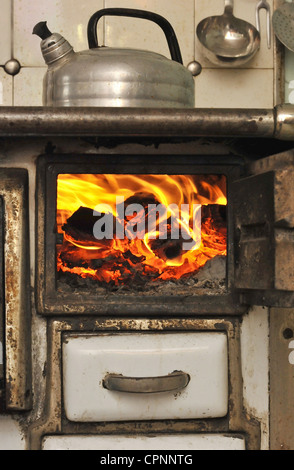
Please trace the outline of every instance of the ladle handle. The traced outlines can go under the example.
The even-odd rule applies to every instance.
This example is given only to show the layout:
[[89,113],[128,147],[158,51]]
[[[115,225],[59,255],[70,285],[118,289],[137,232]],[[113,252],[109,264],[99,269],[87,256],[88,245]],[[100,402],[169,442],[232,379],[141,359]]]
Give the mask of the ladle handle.
[[224,10],[226,14],[233,14],[234,2],[234,0],[225,0],[225,10]]
[[134,9],[122,8],[107,8],[98,11],[94,14],[93,14],[88,23],[88,31],[87,29],[89,48],[92,49],[98,47],[97,24],[100,18],[105,15],[112,16],[119,16],[140,18],[152,21],[159,25],[163,31],[167,40],[172,60],[177,62],[183,64],[182,58],[177,38],[173,28],[169,22],[163,17],[157,14],[147,11]]
[[265,0],[261,0],[257,5],[256,10],[256,28],[260,33],[260,11],[261,9],[265,9],[267,13],[267,45],[269,50],[271,47],[271,11],[269,3]]

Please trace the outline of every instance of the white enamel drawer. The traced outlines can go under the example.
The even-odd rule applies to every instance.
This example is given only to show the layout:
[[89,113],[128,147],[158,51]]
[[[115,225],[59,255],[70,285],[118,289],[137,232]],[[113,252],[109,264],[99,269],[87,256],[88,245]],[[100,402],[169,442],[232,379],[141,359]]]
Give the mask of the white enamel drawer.
[[[228,373],[227,338],[225,333],[211,332],[180,333],[127,333],[92,335],[66,336],[63,345],[63,381],[64,403],[66,415],[69,420],[84,422],[159,419],[185,419],[222,417],[227,414],[228,400]],[[109,377],[114,379],[115,390],[107,390]],[[120,390],[125,388],[129,391],[117,391],[117,385]],[[161,378],[154,381],[154,377]]]
[[[145,436],[120,436],[116,435],[102,436],[81,436],[77,435],[63,436],[45,436],[42,445],[42,450],[173,450],[246,450],[244,437],[218,434],[183,434],[181,435],[159,435],[151,437]],[[145,457],[145,464],[152,464],[151,455]]]

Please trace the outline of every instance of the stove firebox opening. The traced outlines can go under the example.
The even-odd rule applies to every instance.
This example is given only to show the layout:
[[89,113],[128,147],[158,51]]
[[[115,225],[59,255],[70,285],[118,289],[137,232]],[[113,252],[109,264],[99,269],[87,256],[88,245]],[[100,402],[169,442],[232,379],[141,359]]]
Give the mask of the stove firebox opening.
[[227,224],[226,209],[227,203],[226,176],[214,174],[193,175],[141,174],[57,174],[57,230],[60,242],[57,246],[56,258],[57,275],[58,281],[70,288],[93,289],[99,293],[100,289],[122,293],[154,291],[165,294],[168,290],[176,295],[183,292],[187,287],[224,289],[226,284]]

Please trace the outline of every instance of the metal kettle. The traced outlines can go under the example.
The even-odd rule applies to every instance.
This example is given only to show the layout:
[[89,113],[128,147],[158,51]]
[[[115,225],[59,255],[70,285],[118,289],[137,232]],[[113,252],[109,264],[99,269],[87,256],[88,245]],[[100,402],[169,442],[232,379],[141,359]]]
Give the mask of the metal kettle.
[[[189,108],[194,107],[194,80],[191,72],[183,66],[179,45],[174,30],[168,21],[161,16],[147,11],[119,8],[108,8],[96,12],[90,19],[88,25],[88,36],[89,50],[75,53],[70,43],[59,34],[50,32],[45,22],[38,23],[33,30],[33,34],[37,34],[42,40],[41,49],[45,61],[48,66],[43,85],[43,105],[48,106],[82,106],[117,107]],[[141,50],[120,48],[98,47],[97,25],[100,18],[105,15],[134,17],[153,21],[161,27],[167,40],[172,60],[153,52]]]

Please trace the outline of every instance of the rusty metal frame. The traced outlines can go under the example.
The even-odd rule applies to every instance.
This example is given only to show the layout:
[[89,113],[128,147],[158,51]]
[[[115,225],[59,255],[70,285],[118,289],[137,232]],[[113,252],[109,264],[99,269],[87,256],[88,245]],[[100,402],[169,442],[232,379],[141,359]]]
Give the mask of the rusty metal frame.
[[[94,435],[111,434],[126,434],[130,435],[147,434],[203,433],[216,432],[228,434],[243,434],[246,440],[246,449],[251,450],[259,450],[261,437],[260,423],[245,412],[243,408],[243,387],[241,367],[240,336],[240,321],[236,318],[224,319],[163,319],[100,319],[88,317],[83,319],[72,319],[48,320],[48,341],[46,387],[46,397],[43,417],[31,425],[28,433],[29,437],[28,448],[32,450],[40,450],[42,446],[42,438],[47,435],[53,435],[90,434]],[[90,423],[71,423],[65,416],[63,408],[62,363],[62,346],[64,334],[70,333],[79,334],[105,332],[113,334],[132,331],[139,332],[198,331],[217,331],[226,332],[228,341],[229,371],[228,375],[229,385],[229,410],[226,417],[217,419],[141,421]]]
[[30,299],[29,252],[28,195],[28,175],[26,169],[0,168],[0,196],[3,200],[4,206],[4,270],[5,326],[5,389],[6,411],[21,411],[30,409],[32,404],[31,381],[31,354]]

